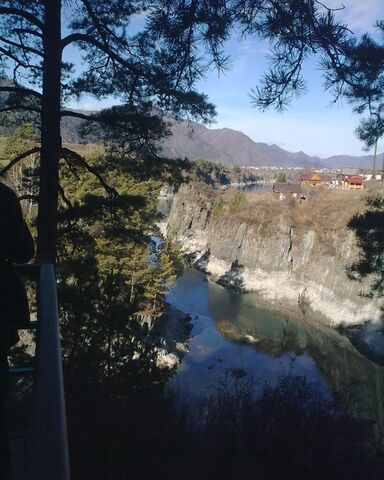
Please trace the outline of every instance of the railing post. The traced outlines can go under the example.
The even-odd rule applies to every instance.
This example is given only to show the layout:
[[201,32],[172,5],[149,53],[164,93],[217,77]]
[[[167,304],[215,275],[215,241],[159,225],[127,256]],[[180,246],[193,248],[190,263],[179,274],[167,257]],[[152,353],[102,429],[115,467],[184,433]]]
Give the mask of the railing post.
[[70,474],[66,414],[59,327],[56,281],[53,264],[42,264],[40,268],[40,276],[38,300],[38,321],[36,343],[35,409],[35,418],[33,419],[29,465],[30,480],[70,480]]

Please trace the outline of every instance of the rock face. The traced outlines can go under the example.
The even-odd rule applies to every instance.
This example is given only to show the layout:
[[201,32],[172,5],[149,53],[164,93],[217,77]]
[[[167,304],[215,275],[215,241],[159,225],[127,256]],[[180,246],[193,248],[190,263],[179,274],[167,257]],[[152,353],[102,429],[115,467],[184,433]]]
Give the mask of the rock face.
[[208,192],[192,186],[183,186],[175,197],[168,221],[167,235],[179,242],[185,253],[190,254],[195,265],[210,274],[215,281],[241,291],[254,291],[275,305],[282,302],[281,310],[288,306],[299,307],[303,312],[311,311],[323,316],[326,322],[334,326],[359,324],[368,321],[378,322],[381,317],[379,303],[361,295],[369,290],[369,281],[361,283],[348,279],[346,269],[357,257],[358,252],[354,233],[345,227],[336,229],[332,215],[323,215],[321,222],[316,220],[316,215],[306,216],[298,209],[290,209],[282,202],[272,211],[268,211],[268,206],[256,209],[250,220],[237,215],[217,215],[215,208],[215,198]]
[[[140,341],[145,343],[150,346],[157,367],[161,369],[172,370],[180,365],[181,360],[188,350],[189,338],[190,331],[192,327],[190,323],[191,317],[183,312],[166,303],[166,308],[164,312],[157,314],[134,315],[132,319],[136,321],[140,327],[138,330],[138,337]],[[139,356],[139,352],[135,355]]]

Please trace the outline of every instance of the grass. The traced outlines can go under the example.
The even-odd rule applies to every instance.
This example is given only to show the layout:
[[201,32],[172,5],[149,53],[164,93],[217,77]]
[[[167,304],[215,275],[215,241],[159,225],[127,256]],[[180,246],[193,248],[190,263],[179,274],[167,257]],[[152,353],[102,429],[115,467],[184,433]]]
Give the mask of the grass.
[[192,192],[193,201],[198,205],[212,205],[212,219],[219,224],[226,223],[245,223],[251,226],[264,238],[272,238],[286,232],[288,228],[292,228],[294,233],[298,235],[305,234],[313,230],[319,243],[322,247],[322,253],[335,254],[340,239],[347,238],[350,230],[347,226],[352,217],[363,212],[367,209],[366,200],[368,196],[380,194],[384,196],[384,184],[379,182],[367,182],[366,187],[362,190],[329,189],[318,187],[309,189],[307,199],[300,201],[291,198],[281,202],[272,192],[262,192],[242,193],[240,196],[238,191],[231,189],[224,191],[207,191],[207,188],[200,189],[200,185],[192,186]]
[[259,192],[245,193],[240,200],[236,192],[228,190],[224,193],[218,192],[215,199],[216,204],[220,204],[220,217],[234,218],[251,224],[266,221],[277,223],[283,217],[290,216],[293,223],[300,227],[304,227],[314,223],[314,217],[318,227],[323,230],[337,230],[343,227],[352,216],[365,210],[367,195],[384,194],[384,184],[377,182],[362,190],[329,189],[321,188],[312,188],[306,200],[300,201],[289,199],[281,201],[270,192]]

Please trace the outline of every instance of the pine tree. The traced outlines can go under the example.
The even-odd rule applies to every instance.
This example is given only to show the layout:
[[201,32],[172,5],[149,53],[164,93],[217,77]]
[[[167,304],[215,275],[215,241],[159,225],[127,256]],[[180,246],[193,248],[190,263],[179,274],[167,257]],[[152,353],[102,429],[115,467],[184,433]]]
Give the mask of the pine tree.
[[[113,0],[107,3],[97,0],[85,0],[65,2],[61,0],[4,0],[0,9],[0,58],[2,68],[5,72],[5,61],[9,62],[13,74],[12,85],[0,85],[0,92],[8,94],[3,103],[2,113],[33,112],[39,116],[41,136],[38,229],[38,255],[41,261],[55,261],[58,192],[62,192],[59,183],[59,161],[63,157],[67,163],[86,164],[85,160],[69,150],[62,147],[60,133],[60,118],[71,116],[94,122],[106,123],[110,126],[119,124],[119,115],[113,115],[106,120],[97,116],[88,116],[62,108],[66,101],[87,94],[100,98],[110,95],[120,98],[128,104],[129,115],[123,119],[127,130],[134,131],[139,124],[142,137],[147,141],[158,134],[150,130],[159,126],[151,123],[155,106],[181,114],[189,113],[196,118],[209,118],[214,110],[205,97],[193,90],[193,83],[201,74],[204,68],[196,60],[190,50],[191,44],[185,36],[188,26],[176,30],[170,38],[167,22],[153,22],[138,33],[129,33],[129,24],[132,16],[142,14],[154,17],[167,12],[166,2],[130,1]],[[64,50],[73,45],[77,46],[83,54],[83,72],[79,75],[75,75],[73,66],[63,60]],[[183,34],[186,42],[179,42]]]
[[145,285],[145,297],[150,303],[152,310],[160,309],[163,307],[166,295],[174,284],[178,275],[182,268],[182,262],[180,258],[180,254],[174,245],[173,248],[168,242],[164,242],[161,246],[156,256],[154,264],[151,270],[151,281]]
[[155,340],[145,328],[132,318],[132,314],[153,308],[153,303],[160,309],[164,303],[164,296],[174,281],[180,268],[179,254],[166,243],[154,260],[150,250],[151,236],[157,231],[155,223],[158,219],[157,200],[161,183],[155,180],[139,180],[128,170],[137,171],[132,165],[128,166],[103,154],[98,154],[86,158],[90,165],[98,169],[111,187],[115,188],[119,195],[112,197],[107,195],[95,176],[83,168],[76,168],[77,181],[73,182],[73,176],[68,167],[61,169],[60,183],[65,190],[68,205],[61,201],[59,212],[59,260],[57,269],[62,325],[64,354],[70,363],[74,372],[93,365],[93,377],[99,381],[106,377],[110,379],[122,369],[144,370],[148,373],[153,367],[153,348]]
[[[220,71],[227,67],[228,59],[223,50],[224,42],[233,34],[249,35],[271,40],[274,65],[254,93],[256,105],[263,109],[275,105],[280,109],[305,88],[301,72],[304,60],[314,53],[323,54],[326,74],[340,73],[347,64],[351,35],[348,29],[336,20],[333,12],[317,0],[225,0],[213,1],[179,0],[153,1],[133,0],[129,2],[93,0],[3,0],[0,9],[0,74],[12,74],[11,83],[0,84],[0,109],[2,114],[26,113],[35,115],[41,131],[38,230],[38,254],[41,261],[55,261],[58,196],[65,196],[59,182],[59,168],[63,163],[87,165],[85,159],[62,146],[60,134],[60,119],[67,116],[81,118],[96,125],[101,124],[108,130],[127,131],[133,156],[137,148],[143,161],[153,158],[155,140],[165,133],[164,125],[155,120],[160,109],[171,114],[207,121],[213,117],[214,108],[203,94],[196,92],[194,85],[213,63]],[[121,100],[125,107],[101,114],[87,115],[65,109],[65,103],[85,94],[99,99],[112,96]],[[77,47],[82,52],[82,70],[77,75],[74,66],[64,60],[69,47]],[[130,29],[130,21],[140,16],[145,19],[145,24],[139,32]],[[348,73],[335,79],[335,84],[345,84],[350,77]],[[98,178],[110,194],[114,194],[99,174]]]

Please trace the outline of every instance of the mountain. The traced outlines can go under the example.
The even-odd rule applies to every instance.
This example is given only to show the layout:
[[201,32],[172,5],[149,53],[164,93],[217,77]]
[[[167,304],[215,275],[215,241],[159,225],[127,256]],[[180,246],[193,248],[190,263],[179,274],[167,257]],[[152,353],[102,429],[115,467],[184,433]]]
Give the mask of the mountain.
[[[373,160],[373,156],[371,155],[360,156],[336,155],[337,156],[332,156],[324,160],[327,166],[331,168],[341,168],[345,167],[358,168],[372,168]],[[376,163],[378,169],[380,169],[383,162],[383,153],[381,154],[377,154]]]
[[[308,168],[341,168],[345,167],[356,168],[372,168],[373,155],[358,156],[338,155],[322,159],[318,157],[310,156],[302,152],[289,152],[276,145],[270,145],[254,141],[243,133],[229,128],[217,129],[209,129],[202,125],[194,122],[178,121],[168,119],[172,135],[163,141],[163,153],[171,158],[186,157],[192,160],[199,158],[220,162],[231,165],[297,167]],[[383,154],[379,154],[377,165],[380,169]]]
[[174,158],[179,157],[186,157],[192,160],[199,158],[221,162],[229,165],[266,166],[281,166],[285,167],[294,166],[306,168],[320,168],[325,166],[320,158],[307,156],[304,152],[290,153],[275,145],[268,145],[264,143],[255,142],[243,133],[229,128],[219,129],[209,129],[202,125],[194,122],[178,121],[168,119],[172,135],[164,140],[162,146],[164,155]]
[[[289,152],[276,145],[269,145],[265,143],[256,142],[243,133],[229,128],[217,129],[210,129],[199,123],[173,119],[166,116],[166,120],[169,124],[172,135],[166,138],[161,145],[164,156],[171,158],[188,158],[192,160],[199,158],[221,162],[229,165],[299,167],[308,169],[315,168],[341,168],[345,167],[360,168],[372,168],[372,155],[358,156],[358,157],[343,155],[332,156],[324,159],[307,155],[303,152]],[[62,138],[64,143],[84,143],[77,131],[84,121],[80,119],[71,117],[63,117],[62,122]],[[16,126],[7,127],[0,125],[0,135],[10,135]],[[379,169],[383,161],[382,153],[378,158],[377,165]],[[96,112],[76,110],[80,113],[91,114]],[[97,142],[97,138],[88,138],[88,141]],[[0,94],[0,106],[2,99]]]

